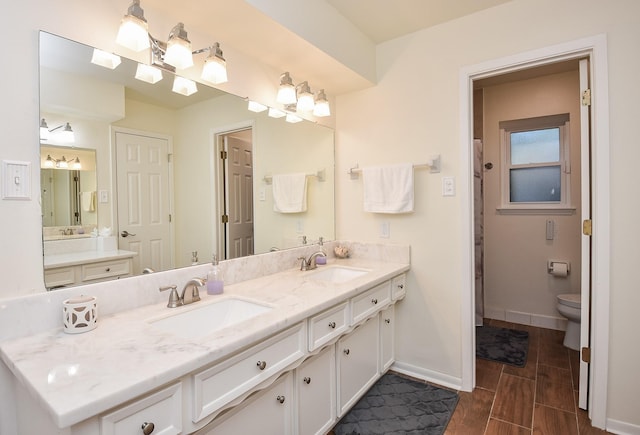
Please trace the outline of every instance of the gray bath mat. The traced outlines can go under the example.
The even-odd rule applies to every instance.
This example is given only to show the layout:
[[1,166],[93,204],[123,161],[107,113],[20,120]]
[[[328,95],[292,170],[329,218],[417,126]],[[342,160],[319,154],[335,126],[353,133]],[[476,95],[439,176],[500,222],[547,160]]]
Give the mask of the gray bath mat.
[[523,367],[526,363],[527,359],[528,345],[528,332],[519,330],[486,326],[476,326],[476,356],[480,358],[494,361],[519,367]]
[[458,401],[458,396],[456,392],[443,389],[391,373],[386,373],[372,387],[338,423],[333,430],[334,435],[371,435],[382,434],[439,435],[443,434]]

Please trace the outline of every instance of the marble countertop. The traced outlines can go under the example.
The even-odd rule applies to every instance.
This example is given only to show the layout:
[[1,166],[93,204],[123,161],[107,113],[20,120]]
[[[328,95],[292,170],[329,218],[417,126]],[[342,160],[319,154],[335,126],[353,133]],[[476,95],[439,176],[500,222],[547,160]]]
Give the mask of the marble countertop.
[[117,259],[130,258],[138,254],[134,251],[122,250],[111,250],[107,251],[91,250],[86,251],[65,253],[44,256],[44,268],[45,270],[58,267],[71,266],[82,264],[92,263]]
[[[313,279],[314,271],[303,272],[293,269],[225,286],[225,294],[213,296],[201,292],[201,301],[191,305],[170,309],[166,307],[166,302],[145,306],[113,315],[98,318],[98,328],[82,334],[67,334],[60,328],[0,343],[0,354],[4,362],[18,380],[48,413],[59,428],[68,427],[231,355],[365,290],[408,270],[409,264],[359,259],[331,260],[327,266],[319,266],[318,271],[333,264],[370,269],[369,273],[343,283],[332,283]],[[273,306],[271,311],[197,339],[185,339],[152,327],[149,320],[234,296],[240,297]]]

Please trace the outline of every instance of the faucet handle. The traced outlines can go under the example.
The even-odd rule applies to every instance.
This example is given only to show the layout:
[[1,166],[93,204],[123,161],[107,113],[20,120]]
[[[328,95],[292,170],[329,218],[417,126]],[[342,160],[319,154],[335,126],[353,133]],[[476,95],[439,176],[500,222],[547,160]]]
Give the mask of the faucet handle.
[[169,308],[174,308],[179,306],[181,301],[179,296],[177,292],[177,286],[175,285],[172,285],[168,286],[160,287],[159,290],[160,292],[170,290],[170,294],[169,299],[167,306]]
[[302,271],[306,271],[308,267],[308,264],[305,258],[306,257],[298,257],[297,261],[298,260],[302,262],[301,263],[300,270]]

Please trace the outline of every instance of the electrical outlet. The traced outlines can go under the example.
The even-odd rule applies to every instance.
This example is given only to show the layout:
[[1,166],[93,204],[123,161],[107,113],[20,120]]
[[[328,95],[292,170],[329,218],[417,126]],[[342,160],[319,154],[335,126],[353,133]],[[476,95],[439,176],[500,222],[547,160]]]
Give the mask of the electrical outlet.
[[454,177],[443,177],[442,180],[442,196],[455,196],[455,181]]
[[380,226],[380,237],[383,238],[389,238],[390,236],[390,223],[385,221],[386,222],[382,222]]
[[106,190],[100,190],[99,193],[99,202],[102,203],[108,203],[109,199],[108,191]]

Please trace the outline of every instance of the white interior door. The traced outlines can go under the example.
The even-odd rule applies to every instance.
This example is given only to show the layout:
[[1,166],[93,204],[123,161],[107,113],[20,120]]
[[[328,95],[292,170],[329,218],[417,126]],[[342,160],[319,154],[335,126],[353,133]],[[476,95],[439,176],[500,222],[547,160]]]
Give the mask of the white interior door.
[[227,239],[226,248],[227,258],[235,258],[254,254],[254,220],[253,197],[253,155],[251,137],[251,130],[230,134],[224,137],[227,154],[225,173],[226,177],[226,214],[228,218],[226,235]]
[[[581,144],[581,221],[591,220],[591,156],[590,145],[591,141],[590,130],[590,100],[588,104],[583,101],[581,105],[580,114]],[[591,236],[583,233],[581,239],[581,322],[580,345],[581,349],[590,348],[590,331],[591,271]],[[587,410],[589,377],[589,364],[580,359],[579,400],[579,407]],[[582,94],[590,88],[589,79],[589,59],[584,59],[579,61],[580,83],[580,89]]]
[[150,135],[115,132],[116,150],[117,208],[119,239],[119,248],[136,252],[138,255],[134,257],[134,274],[140,274],[144,268],[150,268],[157,272],[172,268],[172,250],[169,179],[169,139]]

